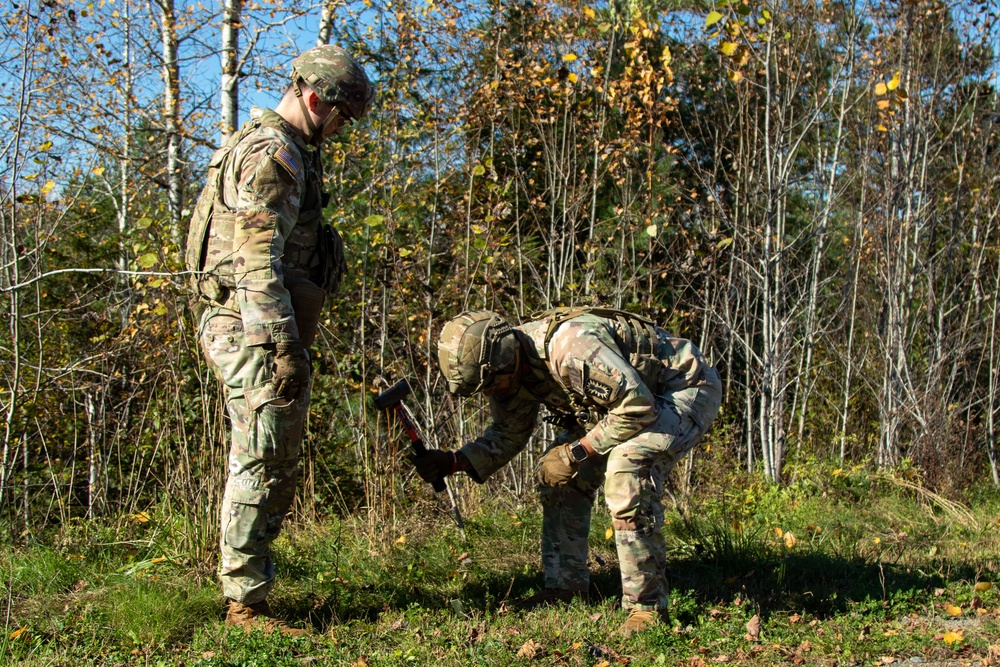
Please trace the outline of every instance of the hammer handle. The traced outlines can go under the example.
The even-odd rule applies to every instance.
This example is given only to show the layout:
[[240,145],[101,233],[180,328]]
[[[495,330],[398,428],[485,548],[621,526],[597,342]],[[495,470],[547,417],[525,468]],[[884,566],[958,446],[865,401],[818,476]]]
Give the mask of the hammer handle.
[[[411,449],[415,456],[419,457],[427,452],[426,448],[406,410],[401,403],[396,403],[394,410],[397,418],[406,431],[411,442]],[[437,494],[446,490],[446,484],[444,478],[440,478],[432,482],[432,487]]]

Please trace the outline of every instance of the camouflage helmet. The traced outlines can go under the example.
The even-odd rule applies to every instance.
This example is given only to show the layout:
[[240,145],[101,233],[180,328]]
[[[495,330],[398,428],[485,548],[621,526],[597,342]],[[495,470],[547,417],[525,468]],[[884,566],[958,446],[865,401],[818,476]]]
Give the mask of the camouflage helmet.
[[342,48],[330,45],[321,45],[305,51],[293,61],[291,78],[294,84],[301,80],[313,90],[321,100],[340,109],[348,115],[348,120],[359,121],[368,111],[374,96],[374,90],[363,67],[349,54]]
[[520,345],[510,324],[494,312],[483,310],[465,312],[448,322],[440,334],[438,346],[439,365],[447,383],[448,391],[461,396],[470,396],[488,386],[497,374],[512,368],[516,364]]

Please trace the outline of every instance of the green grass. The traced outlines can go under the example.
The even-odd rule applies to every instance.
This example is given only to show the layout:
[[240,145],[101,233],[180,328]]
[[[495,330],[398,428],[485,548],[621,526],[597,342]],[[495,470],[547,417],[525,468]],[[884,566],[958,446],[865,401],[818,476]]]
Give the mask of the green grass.
[[[1000,496],[987,489],[976,490],[974,504],[965,506],[927,492],[910,482],[855,469],[845,472],[814,469],[782,489],[749,478],[699,490],[685,513],[668,512],[666,527],[671,585],[671,622],[626,641],[612,635],[625,616],[616,603],[620,590],[613,542],[605,537],[610,522],[605,511],[596,511],[592,531],[593,588],[590,602],[523,612],[507,612],[504,603],[541,587],[538,549],[540,517],[534,499],[492,499],[466,518],[465,536],[424,498],[379,523],[333,518],[316,525],[291,524],[276,544],[279,580],[271,596],[272,607],[297,626],[313,629],[311,637],[294,639],[226,629],[213,564],[199,562],[181,551],[187,540],[152,511],[148,521],[71,525],[48,538],[0,552],[0,589],[7,613],[0,643],[0,665],[198,665],[202,667],[331,664],[358,665],[684,665],[746,664],[875,665],[921,658],[925,664],[1000,664],[1000,599],[998,573],[1000,561]],[[747,623],[758,618],[760,635],[749,637]]]

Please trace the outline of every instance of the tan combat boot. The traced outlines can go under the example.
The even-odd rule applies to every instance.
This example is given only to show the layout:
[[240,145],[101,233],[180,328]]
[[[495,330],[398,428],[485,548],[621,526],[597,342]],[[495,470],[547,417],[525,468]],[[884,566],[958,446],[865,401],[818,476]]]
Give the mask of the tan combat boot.
[[644,631],[657,624],[661,621],[660,615],[657,611],[632,609],[627,620],[620,626],[616,633],[619,636],[626,638],[630,637],[633,633]]
[[270,634],[276,631],[283,635],[291,637],[297,637],[309,634],[309,630],[291,628],[285,621],[274,617],[266,600],[248,605],[230,600],[225,623],[229,625],[241,627],[248,632],[254,629],[260,629],[266,634]]

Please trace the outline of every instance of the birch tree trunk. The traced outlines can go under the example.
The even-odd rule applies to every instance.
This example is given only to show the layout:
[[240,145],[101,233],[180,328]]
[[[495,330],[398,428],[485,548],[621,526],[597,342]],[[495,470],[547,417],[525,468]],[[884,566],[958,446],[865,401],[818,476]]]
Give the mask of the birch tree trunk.
[[225,144],[239,126],[239,104],[238,100],[239,84],[239,37],[241,26],[242,0],[225,0],[222,33],[221,115],[221,143]]

